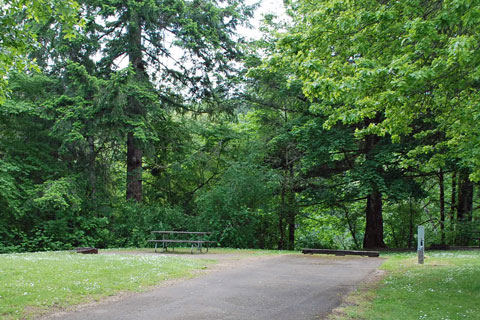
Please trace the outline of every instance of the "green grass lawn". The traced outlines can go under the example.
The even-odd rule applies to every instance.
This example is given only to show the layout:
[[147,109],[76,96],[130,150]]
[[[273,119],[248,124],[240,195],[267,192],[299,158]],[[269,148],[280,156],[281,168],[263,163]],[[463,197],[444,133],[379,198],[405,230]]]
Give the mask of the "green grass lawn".
[[385,254],[381,256],[388,258],[381,268],[388,273],[381,283],[372,290],[360,290],[349,298],[355,305],[344,308],[340,314],[332,317],[336,319],[366,319],[370,320],[381,319],[399,319],[403,320],[416,319],[442,320],[465,319],[480,319],[480,251],[462,251],[440,252],[427,251],[424,265],[418,265],[415,253],[398,254]]
[[44,252],[40,253],[5,254],[0,256],[0,319],[24,319],[50,311],[57,308],[94,300],[123,291],[140,291],[148,287],[159,283],[164,280],[192,276],[192,271],[204,268],[209,261],[201,259],[188,259],[180,257],[158,255],[84,255],[66,252]]

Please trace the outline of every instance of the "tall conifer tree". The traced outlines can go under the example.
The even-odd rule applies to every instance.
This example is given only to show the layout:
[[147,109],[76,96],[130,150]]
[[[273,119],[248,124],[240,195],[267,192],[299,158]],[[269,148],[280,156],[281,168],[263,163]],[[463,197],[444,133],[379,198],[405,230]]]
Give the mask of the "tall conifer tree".
[[117,69],[123,58],[127,58],[130,66],[123,121],[127,127],[127,184],[126,197],[140,202],[142,198],[142,158],[146,140],[145,123],[147,117],[169,103],[180,105],[182,100],[200,98],[215,98],[214,90],[234,68],[233,62],[240,57],[239,39],[236,35],[236,28],[252,15],[253,7],[244,5],[241,0],[226,1],[206,0],[187,1],[183,0],[108,0],[96,2],[99,14],[105,22],[105,27],[99,37],[103,43],[103,57],[99,63],[104,72],[108,73]]

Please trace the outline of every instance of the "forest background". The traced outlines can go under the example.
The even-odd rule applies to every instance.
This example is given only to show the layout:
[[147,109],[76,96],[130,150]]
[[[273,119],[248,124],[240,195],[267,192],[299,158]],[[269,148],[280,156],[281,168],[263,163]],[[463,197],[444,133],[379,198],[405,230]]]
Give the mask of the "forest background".
[[151,230],[211,231],[210,239],[225,247],[294,249],[303,247],[338,248],[413,248],[417,224],[427,226],[427,244],[473,245],[480,230],[477,189],[480,176],[480,91],[480,4],[475,1],[342,1],[302,0],[285,2],[287,17],[283,22],[270,15],[265,16],[261,40],[247,42],[236,30],[247,25],[256,7],[237,0],[220,1],[206,0],[86,0],[76,1],[34,0],[2,2],[0,21],[0,213],[0,252],[68,249],[79,246],[112,247],[145,246]]

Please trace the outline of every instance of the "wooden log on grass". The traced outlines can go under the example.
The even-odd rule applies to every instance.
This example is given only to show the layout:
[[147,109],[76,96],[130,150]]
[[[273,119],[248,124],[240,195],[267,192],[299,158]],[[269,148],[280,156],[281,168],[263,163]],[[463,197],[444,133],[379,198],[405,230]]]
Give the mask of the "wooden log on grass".
[[334,254],[338,256],[353,255],[362,256],[375,257],[379,257],[379,252],[377,251],[365,251],[349,250],[345,250],[323,249],[312,249],[306,248],[302,250],[303,255],[304,254]]
[[77,253],[88,254],[98,254],[98,250],[97,248],[89,247],[80,247],[75,249]]

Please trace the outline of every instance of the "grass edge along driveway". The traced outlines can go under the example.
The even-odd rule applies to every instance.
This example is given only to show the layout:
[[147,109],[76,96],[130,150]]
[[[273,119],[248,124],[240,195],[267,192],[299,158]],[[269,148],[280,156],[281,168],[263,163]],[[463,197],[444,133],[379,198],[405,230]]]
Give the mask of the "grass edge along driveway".
[[414,319],[444,320],[467,319],[479,319],[480,311],[480,266],[480,251],[426,251],[425,265],[418,265],[416,253],[406,253],[398,254],[388,253],[380,256],[388,259],[382,264],[381,269],[387,273],[380,282],[367,284],[346,298],[345,304],[330,315],[330,319],[366,319],[370,320],[397,319],[407,320]]
[[4,254],[0,256],[0,319],[27,319],[69,306],[98,300],[103,297],[110,296],[123,291],[142,291],[165,280],[189,277],[193,276],[193,271],[206,268],[206,264],[214,262],[212,260],[196,259],[159,255],[84,255],[67,252],[40,252],[32,253]]

